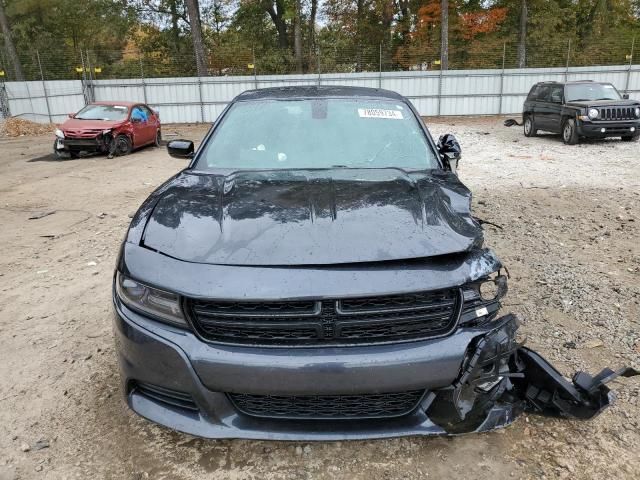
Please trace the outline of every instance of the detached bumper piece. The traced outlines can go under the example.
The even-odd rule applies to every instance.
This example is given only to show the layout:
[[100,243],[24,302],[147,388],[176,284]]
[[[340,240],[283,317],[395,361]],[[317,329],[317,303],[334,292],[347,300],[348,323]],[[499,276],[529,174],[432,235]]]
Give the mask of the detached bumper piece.
[[615,397],[606,384],[618,377],[632,377],[640,374],[634,368],[623,368],[617,371],[606,369],[594,376],[584,372],[577,372],[570,382],[537,353],[518,344],[514,337],[519,324],[515,316],[507,315],[496,321],[497,325],[492,331],[478,338],[470,345],[460,377],[452,386],[433,392],[427,411],[428,417],[450,434],[486,431],[508,425],[520,414],[525,411],[546,416],[583,419],[593,418],[612,403]]

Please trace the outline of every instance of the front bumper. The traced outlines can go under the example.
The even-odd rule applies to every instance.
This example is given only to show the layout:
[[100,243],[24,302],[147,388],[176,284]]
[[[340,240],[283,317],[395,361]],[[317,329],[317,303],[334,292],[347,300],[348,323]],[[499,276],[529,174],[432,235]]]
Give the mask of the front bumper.
[[82,138],[72,138],[68,137],[62,138],[56,137],[55,149],[61,151],[71,151],[78,152],[82,151],[95,152],[101,152],[108,148],[102,134],[96,137]]
[[579,121],[577,125],[578,133],[581,136],[593,138],[600,138],[626,136],[635,136],[640,134],[640,120],[634,121],[618,121],[614,122],[590,121]]
[[[161,425],[200,437],[299,440],[331,440],[379,438],[408,435],[441,435],[484,431],[508,425],[524,410],[591,418],[609,404],[609,391],[603,384],[612,378],[584,377],[579,388],[565,380],[537,355],[518,346],[515,341],[516,319],[510,314],[483,327],[463,328],[445,338],[395,345],[362,347],[283,349],[228,347],[205,344],[189,332],[156,322],[132,311],[115,299],[114,330],[126,401],[135,412]],[[424,389],[419,402],[406,414],[390,418],[318,420],[269,419],[242,413],[230,400],[228,393],[275,395],[366,394]],[[151,394],[136,385],[152,385],[161,392],[175,392],[168,397]],[[634,371],[610,372],[630,376]],[[180,402],[170,401],[178,395]]]

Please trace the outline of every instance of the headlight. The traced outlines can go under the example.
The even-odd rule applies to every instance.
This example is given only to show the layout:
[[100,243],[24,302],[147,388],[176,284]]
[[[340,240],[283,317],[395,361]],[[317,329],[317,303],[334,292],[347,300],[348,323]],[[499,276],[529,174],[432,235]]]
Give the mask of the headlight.
[[484,302],[490,302],[501,299],[507,292],[507,278],[503,275],[496,275],[479,284],[479,290],[480,296]]
[[598,117],[599,113],[598,109],[594,108],[590,108],[588,111],[588,117],[593,120],[594,119]]
[[636,117],[639,118],[640,118],[640,107],[636,107],[634,112]]
[[59,129],[56,129],[55,132],[55,136],[59,138],[63,138],[65,137],[63,131]]
[[187,325],[180,304],[178,295],[150,287],[127,277],[118,272],[116,280],[116,291],[119,298],[124,304],[133,309],[150,315],[162,321],[183,327]]

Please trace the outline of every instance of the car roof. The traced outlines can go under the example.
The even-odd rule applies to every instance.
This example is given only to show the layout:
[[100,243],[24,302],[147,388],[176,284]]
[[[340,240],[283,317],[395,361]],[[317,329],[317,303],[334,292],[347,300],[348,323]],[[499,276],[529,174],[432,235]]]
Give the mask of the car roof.
[[389,99],[404,101],[404,97],[398,93],[388,90],[375,88],[340,86],[289,86],[287,87],[274,87],[250,90],[244,92],[237,96],[233,101],[245,101],[271,99],[315,98],[334,98],[359,97]]
[[131,107],[137,105],[143,104],[142,102],[138,102],[118,101],[97,101],[90,104],[95,105],[99,105],[120,106],[124,106]]
[[611,83],[609,82],[595,82],[592,80],[577,80],[573,81],[547,81],[539,82],[536,84],[541,85],[545,84],[550,85],[564,85],[571,84],[592,83]]

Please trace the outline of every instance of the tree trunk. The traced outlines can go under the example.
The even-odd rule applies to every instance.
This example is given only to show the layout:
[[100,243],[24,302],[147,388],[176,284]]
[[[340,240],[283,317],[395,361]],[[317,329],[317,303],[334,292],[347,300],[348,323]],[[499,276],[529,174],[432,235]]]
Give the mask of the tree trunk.
[[362,71],[362,29],[364,9],[364,0],[357,0],[357,6],[356,29],[356,72]]
[[185,0],[185,4],[189,18],[191,30],[192,39],[196,61],[197,73],[200,77],[208,75],[207,63],[205,53],[200,17],[199,6],[198,0]]
[[528,19],[527,0],[521,0],[521,8],[519,24],[519,40],[517,52],[518,54],[518,67],[523,69],[526,65],[526,47],[527,27]]
[[271,0],[263,0],[262,4],[265,10],[269,15],[276,28],[278,36],[278,46],[282,49],[287,49],[289,45],[287,33],[287,25],[284,19],[284,11],[285,9],[283,0],[275,0],[275,7]]
[[309,50],[312,55],[315,51],[315,36],[316,30],[315,32],[316,20],[317,14],[318,0],[311,0],[311,7],[309,23]]
[[179,19],[176,0],[170,1],[171,25],[171,34],[174,53],[179,51],[180,34],[179,27]]
[[301,0],[295,0],[294,30],[294,47],[295,57],[296,61],[297,73],[303,73],[303,65],[302,42],[302,36],[301,13]]
[[448,0],[441,0],[441,70],[448,70],[448,7]]
[[3,0],[0,0],[0,29],[3,33],[4,41],[9,59],[13,67],[16,81],[24,81],[24,73],[12,38],[8,20],[5,14]]

